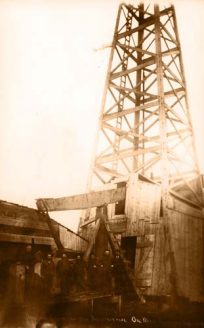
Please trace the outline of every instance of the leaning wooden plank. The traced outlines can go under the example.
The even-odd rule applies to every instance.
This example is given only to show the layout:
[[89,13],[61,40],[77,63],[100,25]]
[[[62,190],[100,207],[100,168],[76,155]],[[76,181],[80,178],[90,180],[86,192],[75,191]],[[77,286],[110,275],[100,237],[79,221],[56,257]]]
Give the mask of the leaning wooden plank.
[[64,250],[64,248],[61,242],[59,234],[59,226],[52,220],[51,219],[48,213],[45,213],[44,215],[47,221],[48,226],[52,235],[59,250],[62,251]]
[[101,221],[99,217],[98,220],[99,221],[96,221],[92,235],[89,241],[88,246],[84,254],[84,258],[83,256],[84,261],[88,261],[88,259],[90,255],[95,242],[96,237],[99,230],[100,225]]
[[102,206],[106,204],[114,203],[125,199],[126,191],[125,187],[114,189],[94,192],[67,197],[57,198],[52,198],[38,199],[36,203],[39,210],[44,211],[57,211],[70,210],[83,209]]

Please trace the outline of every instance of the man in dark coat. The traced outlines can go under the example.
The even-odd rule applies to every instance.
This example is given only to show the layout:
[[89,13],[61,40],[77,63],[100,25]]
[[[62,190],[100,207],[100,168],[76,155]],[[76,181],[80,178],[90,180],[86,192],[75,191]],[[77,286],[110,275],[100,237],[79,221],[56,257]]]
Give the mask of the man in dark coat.
[[45,292],[45,296],[50,298],[52,290],[53,282],[55,271],[55,267],[54,263],[52,259],[52,255],[50,254],[48,254],[47,257],[47,259],[42,262],[41,271],[41,273],[44,285]]
[[79,291],[83,291],[87,289],[86,282],[86,266],[83,260],[80,255],[77,255],[77,257],[74,266],[75,281],[76,289]]
[[27,245],[24,253],[22,257],[22,262],[24,263],[25,267],[25,295],[26,301],[30,302],[32,298],[32,281],[34,266],[34,257],[32,247],[32,245]]
[[42,300],[43,292],[43,287],[42,272],[42,268],[43,256],[41,251],[39,249],[34,255],[34,259],[35,259],[33,272],[32,281],[32,298],[34,303],[39,305],[39,307]]
[[103,292],[106,294],[107,292],[108,294],[111,292],[112,288],[112,257],[109,250],[107,250],[109,249],[105,250],[101,265],[100,266],[101,275]]
[[90,256],[88,263],[87,271],[88,275],[88,284],[91,290],[95,291],[97,290],[99,286],[98,279],[98,266],[96,258],[94,254],[92,253]]
[[116,253],[115,258],[113,260],[112,270],[114,278],[114,289],[115,293],[120,293],[122,286],[121,286],[124,281],[123,280],[123,270],[121,262],[121,259],[119,253]]
[[62,257],[57,264],[57,275],[59,279],[60,283],[61,292],[64,296],[65,295],[70,291],[70,282],[71,284],[70,276],[71,272],[70,271],[70,266],[69,261],[66,254],[64,253],[63,252]]

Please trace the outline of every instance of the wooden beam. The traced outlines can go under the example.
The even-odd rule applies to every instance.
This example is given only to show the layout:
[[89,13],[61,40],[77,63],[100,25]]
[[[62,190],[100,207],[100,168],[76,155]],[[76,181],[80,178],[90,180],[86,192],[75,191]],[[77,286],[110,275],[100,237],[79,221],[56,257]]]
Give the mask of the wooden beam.
[[[98,219],[96,216],[95,218],[88,221],[82,225],[80,225],[80,228],[83,228],[87,226],[92,223],[96,222]],[[86,239],[86,241],[87,241],[87,240]]]
[[122,44],[119,42],[117,42],[117,45],[121,47],[123,49],[127,48],[133,50],[133,52],[135,51],[143,53],[141,54],[146,54],[151,56],[155,56],[157,55],[152,52],[148,51],[144,49],[138,48],[140,47],[135,47],[128,45]]
[[184,88],[176,88],[178,89],[174,89],[173,91],[164,92],[164,94],[165,98],[174,96],[177,97],[178,95],[185,94],[185,92]]
[[56,225],[54,221],[52,220],[51,219],[47,211],[41,214],[46,218],[48,226],[52,236],[53,236],[55,242],[57,246],[60,251],[64,251],[64,248],[62,244],[60,238],[58,225],[56,230]]
[[161,22],[160,20],[160,25],[165,32],[169,37],[170,39],[173,43],[178,44],[178,42],[172,35],[169,31],[165,26],[165,25],[161,23]]
[[162,54],[162,58],[164,56],[171,56],[176,54],[177,56],[180,52],[178,47],[174,47],[176,48],[173,48],[169,50],[164,51],[160,54]]
[[156,99],[157,99],[157,95],[156,95],[149,93],[145,92],[147,91],[143,92],[139,91],[135,85],[135,87],[131,87],[131,88],[119,86],[115,84],[112,82],[110,82],[110,87],[117,89],[117,90],[127,92],[125,91],[132,93],[130,92],[134,92],[136,95],[143,96],[149,96],[149,98]]
[[[121,33],[118,34],[117,37],[118,40],[122,38],[126,37],[143,29],[149,26],[154,24],[155,20],[155,15],[151,15],[150,17],[144,19],[141,24],[137,27],[125,32]],[[159,15],[160,17],[169,13],[172,13],[172,8],[170,7],[171,8],[167,8],[161,11]]]
[[[172,66],[170,65],[166,65],[163,61],[163,66],[165,67],[165,71],[166,70],[171,74],[174,79],[174,81],[178,83],[184,88],[184,84],[182,80],[179,80],[179,79],[169,66]],[[165,77],[168,79],[168,76]]]
[[[116,144],[112,142],[108,135],[104,129],[102,129],[103,132],[105,136],[111,145],[113,149],[114,152],[117,152]],[[123,164],[127,170],[129,173],[130,171],[130,170],[128,166],[123,159],[121,160]],[[133,140],[129,141],[132,142],[132,141]],[[120,137],[119,139],[121,139]]]
[[[132,92],[133,91],[131,91],[127,93],[126,93],[122,91],[120,93],[124,96],[122,97],[117,101],[115,100],[116,101],[114,105],[113,105],[105,111],[105,114],[107,114],[111,112],[114,108],[118,106],[121,102],[122,101],[126,98],[127,98],[133,102],[135,106],[135,99],[129,96]],[[152,74],[152,73],[156,74],[156,73],[150,70],[149,71],[148,69],[149,73],[146,77],[145,76],[143,81],[144,81],[149,78]],[[149,98],[148,99],[144,99],[143,102],[147,102],[147,101],[149,102],[150,101]],[[110,91],[112,95],[113,93],[110,87],[109,86],[109,91]],[[142,83],[142,81],[141,81],[140,83],[135,86],[138,87],[140,86],[138,85]],[[112,74],[114,71],[113,69]]]
[[104,185],[106,182],[99,174],[97,170],[97,168],[94,168],[93,172],[97,177],[100,181],[100,183],[101,181]]
[[59,198],[53,198],[37,199],[37,207],[42,211],[58,211],[73,210],[90,208],[103,206],[103,205],[117,202],[125,199],[126,190],[125,186],[117,189],[106,190],[77,195]]
[[[191,127],[189,125],[189,122],[188,121],[184,121],[183,118],[181,118],[179,114],[176,112],[175,111],[172,106],[170,106],[165,103],[165,106],[168,110],[170,112],[176,117],[179,122],[183,124],[189,126],[189,129],[191,130]],[[168,117],[169,120],[173,119],[169,117]],[[174,118],[173,120],[175,121]]]
[[[129,55],[125,57],[125,56],[122,58],[117,48],[116,47],[116,51],[120,60],[118,64],[113,68],[112,73],[114,73],[119,67],[123,65],[126,60],[127,62],[127,60],[130,56],[137,64],[137,60],[138,59],[134,58],[135,57],[131,54],[135,52],[134,51],[133,49],[132,52],[129,52]],[[126,54],[128,51],[123,49]]]
[[124,158],[130,157],[138,155],[146,154],[146,153],[158,151],[160,150],[160,146],[155,146],[153,147],[146,148],[142,149],[134,150],[133,149],[129,150],[121,151],[119,154],[115,155],[112,154],[97,158],[96,163],[96,164],[100,163],[100,164],[104,163],[111,162]]
[[110,169],[101,165],[97,164],[95,167],[96,168],[99,170],[112,175],[113,176],[117,177],[119,178],[123,176],[123,175],[118,172],[115,170]]
[[153,64],[155,64],[156,61],[155,56],[153,56],[143,60],[141,64],[130,69],[124,70],[126,71],[122,71],[115,73],[111,74],[111,75],[110,79],[112,80],[122,76],[124,76],[139,70],[144,68]]
[[133,139],[132,138],[128,136],[128,133],[131,131],[126,131],[122,130],[119,128],[112,126],[111,125],[107,123],[103,123],[103,128],[109,129],[110,130],[114,132],[118,135],[121,136],[125,136],[123,137],[129,141],[129,142],[133,142]]
[[123,50],[128,56],[122,60],[120,64],[119,65],[119,66],[122,65],[122,61],[123,63],[126,59],[127,60],[128,57],[132,58],[133,62],[134,60],[136,64],[138,63],[137,58],[131,54],[135,51],[134,47],[132,50],[133,50],[132,52],[128,51],[129,46],[121,44],[122,43],[117,42],[117,43],[116,45],[123,49]]
[[117,37],[118,40],[133,34],[134,33],[135,33],[145,28],[146,27],[151,25],[154,24],[154,15],[151,15],[153,16],[147,18],[143,20],[143,23],[139,25],[139,26],[128,31],[121,33],[118,34]]
[[129,114],[134,113],[138,111],[143,110],[147,108],[150,108],[158,105],[158,100],[150,102],[148,104],[144,105],[137,106],[132,108],[126,109],[122,111],[113,113],[111,114],[105,114],[103,117],[103,121],[106,121],[114,119],[120,117],[125,116]]
[[[147,137],[141,134],[140,135],[135,133],[134,132],[132,128],[130,131],[123,131],[110,125],[104,122],[103,127],[108,128],[119,135],[122,136],[122,140],[124,138],[131,142],[133,142],[133,138],[129,137],[128,134],[134,136],[139,137],[139,138],[138,142],[140,143],[145,141],[146,142],[150,142],[154,141],[155,142],[159,142],[160,140],[160,135],[156,135],[151,137]],[[167,133],[167,136],[168,138],[173,137],[178,135],[178,131],[175,131]],[[186,134],[186,132],[188,136],[189,132],[190,134],[189,129],[183,129],[179,130],[180,135],[181,134]]]
[[[138,172],[142,170],[143,168],[144,170],[145,171],[146,171],[151,167],[155,165],[160,159],[161,158],[160,154],[147,161],[145,161],[142,165],[138,166],[138,168],[133,172]],[[148,179],[146,176],[145,179]],[[154,180],[150,181],[153,182],[153,181]],[[155,184],[155,181],[154,182]]]

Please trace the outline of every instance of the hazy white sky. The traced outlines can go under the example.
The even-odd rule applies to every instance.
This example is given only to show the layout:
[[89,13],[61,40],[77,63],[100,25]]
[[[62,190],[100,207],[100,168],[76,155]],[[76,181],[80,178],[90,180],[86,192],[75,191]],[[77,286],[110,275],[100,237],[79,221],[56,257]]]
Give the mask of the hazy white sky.
[[[120,1],[116,0],[32,0],[21,0],[6,1],[0,0],[0,182],[0,199],[18,203],[29,206],[35,206],[35,199],[42,197],[59,197],[84,192],[95,138],[103,88],[106,74],[109,53],[109,49],[95,52],[94,49],[111,42],[118,8]],[[201,171],[204,172],[203,142],[204,138],[204,108],[203,104],[204,82],[204,35],[203,31],[204,23],[204,1],[195,0],[189,1],[175,0],[176,9],[189,97],[190,108],[195,132],[197,152]],[[62,218],[62,222],[70,227],[76,227],[76,220],[66,213],[51,216]]]

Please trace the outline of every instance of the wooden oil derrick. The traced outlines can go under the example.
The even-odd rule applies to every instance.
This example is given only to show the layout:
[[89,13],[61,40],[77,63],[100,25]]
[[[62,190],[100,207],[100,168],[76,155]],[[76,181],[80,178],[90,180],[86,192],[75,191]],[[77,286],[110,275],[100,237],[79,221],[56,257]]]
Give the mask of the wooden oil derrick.
[[160,10],[158,5],[146,7],[141,3],[137,8],[130,5],[122,4],[119,9],[112,45],[107,76],[103,98],[96,155],[90,180],[90,187],[102,183],[106,183],[134,172],[140,173],[162,184],[163,198],[166,191],[170,190],[197,204],[202,205],[201,192],[201,185],[193,138],[193,131],[188,107],[186,86],[181,55],[181,50],[176,21],[175,11],[173,6]]
[[[152,296],[170,296],[174,300],[178,297],[184,297],[197,301],[204,298],[204,284],[202,275],[204,251],[204,230],[202,188],[198,165],[195,152],[192,124],[189,112],[186,87],[174,6],[160,9],[158,5],[145,6],[141,3],[138,7],[122,4],[119,8],[109,61],[108,72],[103,97],[95,158],[89,179],[89,193],[55,199],[38,199],[37,206],[42,211],[54,211],[80,209],[89,209],[81,220],[79,232],[90,241],[85,254],[88,258],[95,242],[99,228],[97,212],[94,208],[107,206],[106,227],[111,248],[117,247],[115,241],[120,240],[119,246],[122,250],[122,238],[134,237],[137,244],[134,248],[135,263],[128,274],[130,282],[135,279],[135,288],[138,292],[138,296],[143,300],[143,295]],[[119,221],[126,224],[126,229],[110,229],[110,222],[116,225]],[[120,203],[124,203],[124,213],[116,213],[116,206]],[[126,268],[124,257],[124,268]]]
[[89,181],[89,187],[93,188],[101,183],[106,184],[134,173],[139,173],[161,185],[161,214],[164,243],[164,256],[166,260],[166,266],[165,271],[169,272],[170,295],[177,297],[178,287],[177,270],[168,210],[168,195],[172,194],[181,200],[199,208],[203,208],[202,189],[198,165],[196,158],[192,124],[189,111],[185,79],[174,6],[160,9],[158,5],[148,6],[141,4],[137,7],[130,5],[122,4],[119,8],[110,56],[107,77],[103,97],[95,160],[93,164]]

